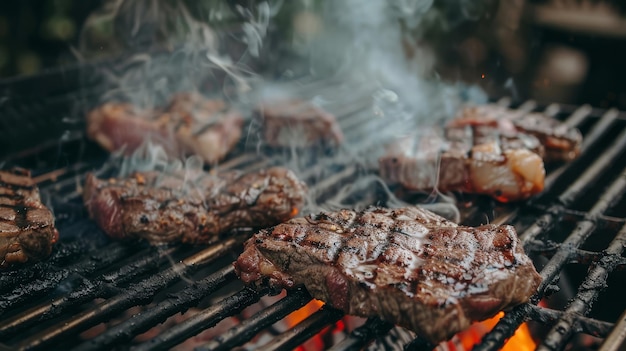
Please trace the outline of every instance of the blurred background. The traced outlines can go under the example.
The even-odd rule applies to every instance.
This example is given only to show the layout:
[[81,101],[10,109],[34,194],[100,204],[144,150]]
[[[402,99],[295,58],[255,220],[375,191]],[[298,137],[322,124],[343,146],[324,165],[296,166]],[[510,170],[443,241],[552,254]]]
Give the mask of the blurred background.
[[[626,110],[626,20],[626,1],[576,0],[511,0],[503,1],[436,0],[418,27],[410,25],[411,18],[403,18],[398,24],[406,34],[406,55],[426,62],[431,74],[450,82],[460,81],[479,85],[492,97],[511,96],[517,100],[534,99],[542,103],[590,104],[602,108],[614,107]],[[80,62],[115,57],[132,47],[160,40],[156,30],[133,41],[121,40],[113,19],[103,14],[102,9],[113,6],[124,7],[124,0],[21,0],[0,2],[0,80],[18,76],[34,75],[46,69],[60,68]],[[275,41],[292,45],[308,31],[318,31],[314,0],[283,1],[269,28]],[[189,6],[199,11],[210,11],[215,8],[233,8],[235,1],[213,0],[197,2],[191,1]],[[234,15],[214,19],[223,24],[234,19]],[[245,6],[246,1],[238,1],[239,5]]]

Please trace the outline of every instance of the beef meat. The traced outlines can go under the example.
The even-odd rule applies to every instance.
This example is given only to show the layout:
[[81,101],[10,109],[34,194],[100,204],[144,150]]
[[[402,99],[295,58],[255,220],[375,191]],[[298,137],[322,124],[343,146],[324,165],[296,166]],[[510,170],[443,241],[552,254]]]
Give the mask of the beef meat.
[[87,135],[109,151],[123,150],[128,155],[148,140],[163,147],[168,154],[176,156],[198,154],[205,162],[213,163],[223,159],[239,140],[242,134],[243,119],[240,113],[228,107],[222,99],[208,99],[196,93],[181,93],[174,96],[169,104],[163,111],[140,109],[128,103],[107,103],[91,111],[87,117]]
[[466,126],[487,126],[505,132],[517,131],[535,136],[545,147],[545,158],[546,162],[561,161],[569,161],[579,156],[582,143],[582,135],[578,129],[572,128],[561,122],[542,113],[532,113],[526,114],[522,112],[495,105],[483,105],[481,106],[469,106],[462,109],[456,118],[448,124],[453,127]]
[[329,145],[337,145],[343,143],[343,133],[334,116],[315,105],[307,101],[296,99],[286,99],[266,102],[260,105],[255,111],[255,115],[262,125],[264,141],[270,146],[277,147],[306,147],[319,144]]
[[545,169],[541,156],[543,149],[537,139],[531,136],[517,133],[489,133],[485,130],[462,127],[447,127],[444,132],[433,129],[420,135],[416,135],[397,140],[389,146],[385,155],[379,159],[379,169],[381,177],[390,183],[399,184],[410,190],[429,191],[436,189],[443,191],[456,191],[487,195],[503,202],[514,201],[525,199],[543,190],[545,177]]
[[372,208],[359,212],[344,210],[298,218],[259,232],[246,242],[244,251],[234,264],[239,277],[246,283],[257,287],[288,288],[304,285],[312,296],[349,314],[364,317],[377,316],[410,329],[435,343],[446,339],[469,326],[471,322],[491,317],[501,310],[526,302],[536,290],[541,280],[530,259],[525,255],[512,226],[485,225],[477,227],[460,226],[425,210],[413,207],[396,209]]
[[53,244],[58,240],[58,232],[54,225],[54,218],[50,210],[43,205],[40,198],[39,191],[32,179],[29,171],[18,168],[10,170],[0,171],[0,267],[7,267],[15,263],[21,263],[40,260],[48,256],[51,252]]
[[242,134],[243,118],[239,112],[231,108],[222,99],[208,99],[196,93],[179,93],[173,97],[165,112],[160,118],[168,121],[175,126],[175,138],[185,154],[196,154],[202,157],[207,163],[214,163],[222,159],[233,149],[240,139]]
[[87,176],[83,197],[89,214],[108,235],[115,238],[143,238],[155,243],[178,241],[189,243],[205,243],[217,240],[220,235],[239,228],[263,228],[278,224],[295,216],[303,205],[307,190],[306,185],[296,177],[294,173],[284,168],[275,167],[266,170],[245,174],[238,172],[225,173],[218,176],[199,171],[182,171],[170,174],[155,172],[136,173],[124,179],[98,179],[93,173]]

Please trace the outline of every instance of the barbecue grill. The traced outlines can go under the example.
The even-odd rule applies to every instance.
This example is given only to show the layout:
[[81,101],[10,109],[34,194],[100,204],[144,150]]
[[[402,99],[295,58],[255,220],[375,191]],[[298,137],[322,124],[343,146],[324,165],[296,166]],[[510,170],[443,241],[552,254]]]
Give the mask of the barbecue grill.
[[[234,316],[235,325],[201,345],[200,350],[226,350],[253,344],[267,350],[292,350],[314,336],[336,333],[335,337],[324,337],[323,349],[355,350],[374,345],[404,349],[431,349],[436,346],[374,317],[350,332],[341,327],[343,315],[340,311],[324,306],[283,332],[276,325],[312,300],[305,290],[290,291],[270,305],[265,297],[269,292],[247,289],[236,279],[232,263],[242,249],[242,242],[249,233],[239,233],[209,246],[196,247],[184,246],[152,247],[142,242],[111,242],[86,216],[79,193],[86,173],[94,170],[105,172],[109,167],[108,154],[85,138],[82,117],[104,92],[99,64],[83,64],[30,77],[8,80],[0,84],[0,131],[0,165],[30,168],[46,203],[54,210],[61,238],[48,260],[0,273],[0,349],[131,349],[142,350],[168,349]],[[523,322],[531,325],[541,350],[560,350],[589,336],[605,350],[619,350],[626,336],[626,303],[620,293],[626,260],[623,253],[626,242],[626,167],[626,113],[583,106],[538,106],[532,101],[521,103],[504,99],[496,102],[526,112],[541,111],[580,129],[585,137],[581,156],[576,161],[548,170],[545,192],[521,204],[502,205],[482,198],[471,198],[471,206],[461,209],[463,224],[506,223],[515,225],[528,255],[532,257],[544,281],[531,301],[508,312],[473,350],[497,350],[509,339]],[[387,120],[373,118],[376,88],[335,78],[318,79],[307,77],[280,83],[304,97],[345,95],[341,102],[327,106],[336,115],[351,148],[366,153],[391,131]],[[300,161],[308,164],[301,175],[320,204],[358,178],[376,172],[366,166],[322,156]],[[252,171],[281,162],[285,158],[265,157],[244,141],[218,168]],[[385,204],[387,194],[379,185],[362,189],[356,187],[344,194],[344,203]],[[200,311],[148,340],[131,344],[131,340],[175,315],[194,307]],[[91,336],[84,332],[106,322],[108,326]],[[126,311],[137,306],[148,306],[133,314]],[[241,312],[254,306],[255,313]]]

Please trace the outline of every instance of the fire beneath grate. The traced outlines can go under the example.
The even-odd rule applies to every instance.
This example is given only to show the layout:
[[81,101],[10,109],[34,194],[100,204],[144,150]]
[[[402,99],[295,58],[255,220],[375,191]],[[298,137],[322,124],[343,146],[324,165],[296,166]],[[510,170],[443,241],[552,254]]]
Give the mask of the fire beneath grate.
[[[620,289],[626,262],[623,251],[626,240],[626,197],[626,115],[613,110],[602,111],[583,106],[578,108],[550,105],[544,112],[581,129],[585,137],[582,157],[571,163],[549,171],[544,193],[521,205],[500,205],[482,198],[470,199],[462,212],[462,222],[471,226],[487,222],[515,224],[525,249],[540,271],[544,281],[531,301],[488,321],[476,325],[440,345],[431,345],[405,330],[375,318],[360,321],[313,300],[305,290],[291,291],[279,297],[268,297],[266,292],[247,289],[235,277],[232,262],[240,251],[247,232],[207,247],[178,246],[154,248],[142,243],[111,243],[86,217],[80,198],[80,187],[85,173],[102,167],[107,157],[95,146],[85,142],[80,134],[58,145],[9,156],[8,163],[33,169],[42,193],[54,208],[62,238],[50,259],[21,269],[3,272],[0,279],[0,349],[122,349],[147,350],[189,347],[204,350],[229,350],[233,348],[275,350],[309,349],[313,348],[337,350],[382,349],[496,350],[504,346],[515,351],[525,349],[556,350],[574,346],[618,350],[626,334],[623,312],[626,308]],[[311,82],[299,90],[304,97],[335,94],[339,88],[354,92],[343,102],[327,108],[336,114],[350,144],[363,155],[377,151],[370,149],[386,137],[387,119],[363,124],[364,118],[372,118],[371,90],[327,82]],[[300,172],[320,204],[331,199],[338,202],[385,203],[385,191],[374,185],[365,190],[357,187],[337,198],[338,190],[362,174],[375,173],[375,169],[322,157]],[[276,163],[277,158],[264,158],[242,146],[237,154],[219,166],[223,169],[255,170]],[[516,107],[524,112],[537,109],[532,101]]]

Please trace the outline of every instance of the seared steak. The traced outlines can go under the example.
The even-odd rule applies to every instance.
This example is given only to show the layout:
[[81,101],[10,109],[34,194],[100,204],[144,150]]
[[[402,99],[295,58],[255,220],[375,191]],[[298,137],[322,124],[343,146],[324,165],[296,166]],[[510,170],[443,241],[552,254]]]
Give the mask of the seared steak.
[[343,134],[334,116],[315,105],[307,101],[295,99],[287,99],[263,103],[256,109],[255,114],[262,125],[264,139],[269,146],[278,147],[305,147],[318,144],[337,145],[343,142]]
[[14,263],[23,263],[29,261],[36,261],[47,257],[51,252],[53,244],[58,240],[58,233],[54,225],[54,218],[50,210],[42,204],[38,189],[30,176],[30,171],[16,168],[8,171],[0,171],[0,267],[7,267]]
[[142,110],[130,104],[124,103],[107,103],[91,111],[87,117],[87,132],[88,136],[109,151],[124,150],[125,154],[130,154],[147,140],[162,146],[170,154],[176,156],[196,154],[202,157],[205,162],[213,163],[223,159],[230,150],[234,147],[241,137],[243,121],[242,116],[237,112],[228,108],[222,99],[207,99],[196,93],[181,93],[175,96],[163,112],[151,110]]
[[155,243],[174,241],[180,241],[188,243],[203,243],[215,241],[220,235],[239,228],[263,228],[278,224],[295,216],[303,205],[307,187],[289,170],[277,167],[266,170],[247,174],[232,172],[216,176],[200,171],[183,171],[173,174],[166,174],[155,172],[136,173],[125,179],[113,179],[102,180],[91,174],[87,176],[83,197],[89,214],[108,235],[115,238],[143,238]]
[[518,111],[495,105],[485,105],[481,106],[469,106],[462,109],[456,118],[449,123],[450,127],[469,126],[488,126],[504,132],[516,131],[535,136],[543,145],[546,151],[545,158],[546,162],[559,161],[568,161],[574,159],[579,155],[582,142],[582,135],[578,129],[572,128],[557,120],[540,113],[522,114]]
[[525,199],[543,190],[545,174],[544,165],[541,156],[543,149],[535,137],[517,133],[490,133],[482,128],[448,127],[443,134],[434,129],[422,135],[409,137],[397,141],[390,145],[385,155],[379,159],[379,170],[382,178],[391,183],[398,183],[408,189],[422,191],[431,191],[436,188],[441,191],[457,191],[487,195],[503,202]]
[[467,327],[474,321],[489,318],[501,310],[526,302],[535,291],[541,280],[531,261],[524,253],[513,226],[484,225],[476,228],[459,226],[423,209],[410,207],[397,209],[371,208],[361,212],[348,210],[295,219],[268,229],[262,230],[246,242],[244,251],[235,263],[236,272],[245,283],[256,286],[269,286],[276,289],[289,288],[302,285],[316,298],[349,314],[365,317],[376,316],[410,329],[435,343],[447,339]]

